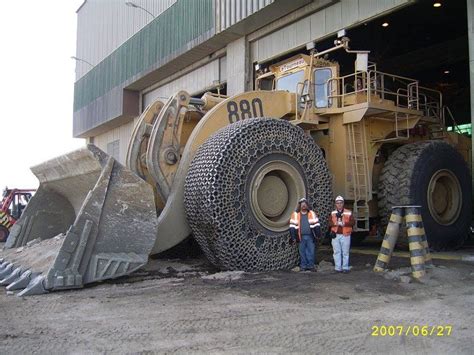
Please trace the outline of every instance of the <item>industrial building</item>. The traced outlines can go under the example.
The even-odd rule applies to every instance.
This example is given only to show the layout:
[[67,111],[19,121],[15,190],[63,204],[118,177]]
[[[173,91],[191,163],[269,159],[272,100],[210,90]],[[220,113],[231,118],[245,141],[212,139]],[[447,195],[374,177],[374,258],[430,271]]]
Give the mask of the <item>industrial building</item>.
[[[352,48],[370,50],[369,60],[377,63],[377,70],[418,79],[422,85],[441,91],[443,95],[443,103],[448,106],[457,124],[471,123],[474,112],[474,0],[246,0],[136,0],[132,2],[103,0],[85,0],[77,11],[78,20],[73,128],[74,137],[85,138],[123,163],[134,123],[144,108],[158,98],[164,100],[180,90],[186,90],[194,97],[210,91],[232,95],[254,89],[255,71],[299,52],[307,52],[306,43],[314,42],[317,50],[323,50],[332,46],[338,31],[345,29]],[[348,58],[332,58],[340,61],[342,74]],[[454,125],[450,115],[446,125]]]

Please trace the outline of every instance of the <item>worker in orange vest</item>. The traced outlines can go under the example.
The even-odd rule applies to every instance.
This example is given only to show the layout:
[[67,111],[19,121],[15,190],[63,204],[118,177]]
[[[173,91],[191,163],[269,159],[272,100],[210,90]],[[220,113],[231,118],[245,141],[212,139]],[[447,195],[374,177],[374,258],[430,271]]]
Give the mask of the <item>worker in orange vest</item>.
[[309,205],[306,199],[304,198],[299,200],[297,209],[292,214],[290,220],[290,233],[291,237],[290,242],[291,244],[298,243],[300,258],[300,271],[315,271],[315,242],[321,235],[321,230],[319,220],[315,212],[309,209]]
[[335,271],[339,273],[341,272],[346,273],[350,273],[349,262],[349,254],[352,229],[355,223],[355,221],[351,211],[344,208],[344,198],[341,196],[337,196],[335,200],[336,209],[332,211],[329,218],[330,234],[332,239],[331,243],[333,248],[333,255],[335,266]]

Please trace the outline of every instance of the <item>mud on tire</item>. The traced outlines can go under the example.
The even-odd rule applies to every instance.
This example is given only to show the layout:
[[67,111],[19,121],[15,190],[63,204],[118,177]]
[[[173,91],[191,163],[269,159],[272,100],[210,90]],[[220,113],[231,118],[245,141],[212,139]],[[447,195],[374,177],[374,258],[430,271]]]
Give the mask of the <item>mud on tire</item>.
[[[331,181],[328,169],[320,149],[308,135],[304,134],[303,130],[283,120],[261,118],[249,119],[232,124],[215,133],[200,147],[190,167],[185,184],[185,205],[187,217],[194,236],[209,260],[217,267],[230,270],[268,270],[292,267],[298,260],[297,248],[288,244],[289,235],[288,228],[289,217],[300,197],[298,193],[302,188],[309,200],[312,208],[321,216],[322,230],[326,230],[326,222],[332,203]],[[255,182],[258,177],[263,178],[260,185]],[[265,187],[270,190],[261,192]],[[287,191],[280,195],[281,190]]]
[[462,244],[468,236],[471,218],[472,205],[471,196],[471,178],[465,162],[459,153],[447,143],[440,141],[429,141],[404,145],[397,149],[389,158],[385,164],[379,182],[379,213],[381,217],[383,226],[387,225],[392,206],[403,205],[421,205],[422,218],[430,247],[437,250],[452,249]]

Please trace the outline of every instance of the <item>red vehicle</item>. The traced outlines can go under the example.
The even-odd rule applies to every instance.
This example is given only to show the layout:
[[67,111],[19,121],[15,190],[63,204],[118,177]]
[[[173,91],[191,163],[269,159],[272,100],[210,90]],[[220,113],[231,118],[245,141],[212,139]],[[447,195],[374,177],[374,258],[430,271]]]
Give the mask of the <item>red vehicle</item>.
[[4,242],[6,241],[10,231],[10,229],[13,225],[20,217],[24,209],[33,195],[36,190],[34,189],[12,189],[4,188],[2,200],[0,203],[0,242]]

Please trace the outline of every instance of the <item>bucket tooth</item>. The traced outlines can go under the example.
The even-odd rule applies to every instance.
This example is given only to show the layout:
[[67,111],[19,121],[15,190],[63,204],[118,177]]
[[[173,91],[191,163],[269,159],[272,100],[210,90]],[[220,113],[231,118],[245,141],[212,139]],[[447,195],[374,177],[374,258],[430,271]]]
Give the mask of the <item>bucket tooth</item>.
[[26,288],[17,294],[17,296],[21,297],[22,296],[39,295],[41,294],[48,293],[48,290],[46,289],[44,284],[45,278],[43,275],[38,275],[30,281],[30,282]]
[[14,269],[14,265],[12,263],[8,263],[4,269],[0,272],[0,280],[1,280],[8,276],[12,273]]
[[19,268],[14,269],[9,275],[5,277],[0,281],[0,285],[5,286],[6,286],[10,284],[20,278],[21,274],[22,274],[23,270],[21,267],[17,267]]
[[7,291],[13,291],[22,289],[26,288],[32,279],[38,275],[39,274],[33,274],[31,270],[28,270],[21,274],[21,275],[18,279],[8,285],[6,288]]

